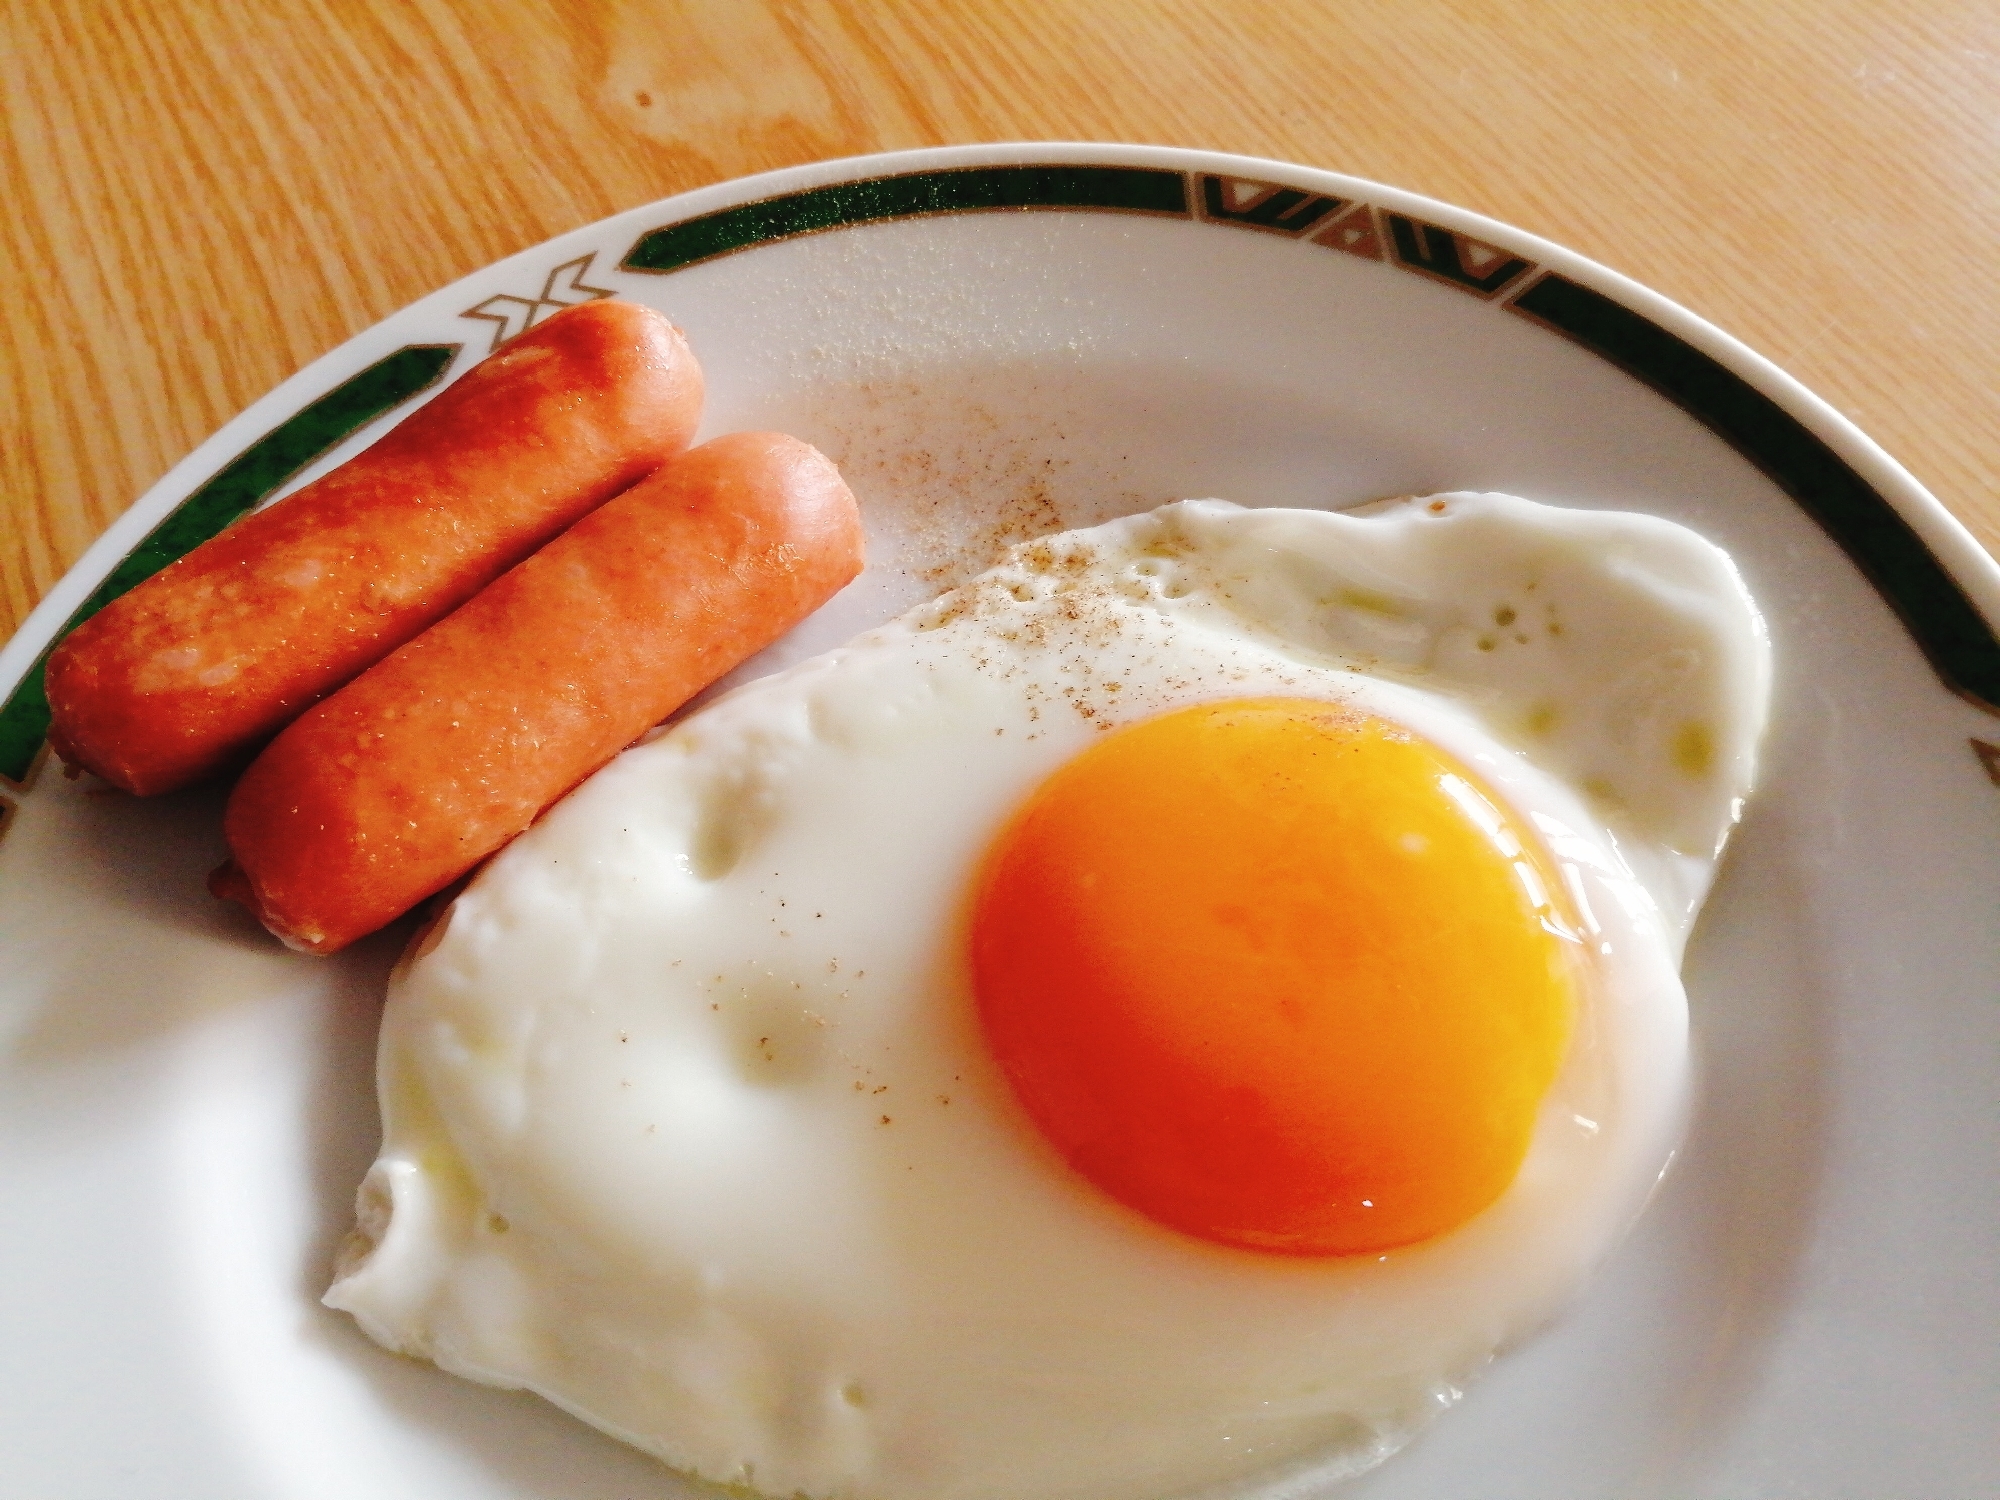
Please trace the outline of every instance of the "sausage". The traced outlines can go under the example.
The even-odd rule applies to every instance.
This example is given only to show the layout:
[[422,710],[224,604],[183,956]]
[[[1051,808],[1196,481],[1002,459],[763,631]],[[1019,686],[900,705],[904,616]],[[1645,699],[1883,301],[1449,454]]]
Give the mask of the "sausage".
[[602,508],[283,731],[241,777],[225,809],[224,830],[233,858],[210,881],[215,894],[244,902],[276,935],[300,950],[327,954],[381,926],[461,875],[527,827],[539,813],[705,686],[780,636],[860,572],[863,542],[857,505],[833,464],[809,444],[775,433],[737,433],[696,447]]
[[595,301],[564,310],[485,360],[350,462],[275,505],[251,514],[108,606],[70,635],[49,659],[46,674],[54,748],[64,759],[138,795],[164,793],[238,766],[297,714],[400,646],[583,515],[687,448],[699,419],[704,385],[699,367],[680,332],[659,313],[630,303]]

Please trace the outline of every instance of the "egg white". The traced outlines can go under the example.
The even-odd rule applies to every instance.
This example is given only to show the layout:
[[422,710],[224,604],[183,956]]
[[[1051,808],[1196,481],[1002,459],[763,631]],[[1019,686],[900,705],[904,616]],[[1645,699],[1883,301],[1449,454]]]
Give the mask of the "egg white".
[[[489,866],[392,981],[379,1058],[385,1144],[361,1191],[359,1227],[328,1297],[381,1342],[480,1381],[529,1388],[679,1468],[777,1496],[1121,1500],[1367,1468],[1408,1439],[1488,1358],[1547,1319],[1627,1226],[1672,1152],[1684,1110],[1686,1027],[1678,951],[1751,777],[1770,670],[1760,624],[1726,556],[1683,529],[1645,517],[1560,511],[1501,496],[1451,496],[1364,518],[1191,502],[1019,548],[995,571],[840,650],[734,692],[598,774]],[[1345,701],[1428,737],[1469,765],[1544,838],[1575,903],[1594,981],[1519,1178],[1489,1211],[1437,1241],[1379,1257],[1300,1261],[1207,1245],[1146,1222],[1073,1175],[1023,1118],[981,1043],[961,963],[966,883],[990,837],[1029,790],[1108,728],[1193,702],[1271,693]]]

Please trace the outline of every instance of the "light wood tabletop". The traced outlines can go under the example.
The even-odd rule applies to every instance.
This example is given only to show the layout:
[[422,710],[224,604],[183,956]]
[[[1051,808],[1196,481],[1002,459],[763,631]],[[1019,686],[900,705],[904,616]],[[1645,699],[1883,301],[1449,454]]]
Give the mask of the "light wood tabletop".
[[2000,11],[1939,0],[1757,0],[1738,5],[1677,0],[1060,0],[507,0],[473,6],[438,0],[12,0],[0,35],[6,297],[0,300],[0,394],[9,418],[0,447],[0,636],[10,633],[100,531],[223,420],[316,356],[430,289],[556,233],[668,194],[757,170],[880,149],[1007,139],[1159,142],[1280,158],[1410,188],[1520,225],[1630,274],[1747,341],[1851,416],[1994,549],[2000,549],[1995,367],[2000,308],[1988,285],[2000,215]]

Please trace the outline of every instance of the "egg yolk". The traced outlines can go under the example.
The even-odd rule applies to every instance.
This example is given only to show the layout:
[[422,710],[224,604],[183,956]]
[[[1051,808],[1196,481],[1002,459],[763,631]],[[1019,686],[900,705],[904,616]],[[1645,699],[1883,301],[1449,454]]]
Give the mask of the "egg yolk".
[[1424,740],[1374,717],[1316,701],[1260,698],[1181,710],[1109,734],[1042,784],[989,850],[974,891],[969,950],[978,1011],[992,1051],[1035,1124],[1079,1172],[1115,1198],[1171,1228],[1223,1244],[1300,1256],[1372,1254],[1442,1234],[1480,1212],[1508,1187],[1525,1156],[1541,1100],[1566,1053],[1579,953],[1536,846],[1461,765]]

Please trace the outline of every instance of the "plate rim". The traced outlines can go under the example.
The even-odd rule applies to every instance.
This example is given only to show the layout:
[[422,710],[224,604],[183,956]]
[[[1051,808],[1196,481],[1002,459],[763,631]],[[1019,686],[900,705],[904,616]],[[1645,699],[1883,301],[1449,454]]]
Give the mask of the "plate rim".
[[[1487,215],[1375,180],[1277,159],[1156,144],[1016,141],[916,148],[827,159],[726,180],[630,207],[561,233],[463,275],[375,321],[303,366],[219,426],[133,501],[48,591],[0,650],[0,704],[9,704],[91,595],[184,501],[287,420],[396,350],[384,347],[386,329],[442,311],[517,269],[543,268],[552,255],[644,219],[663,229],[715,213],[831,186],[964,168],[1051,165],[1147,168],[1283,183],[1419,220],[1529,259],[1532,266],[1504,291],[1509,297],[1556,273],[1600,294],[1720,365],[1797,422],[1874,492],[1906,526],[1990,632],[2000,636],[2000,564],[1932,493],[1858,425],[1766,356],[1662,293],[1556,242]],[[1942,688],[1991,715],[2000,709],[1952,681],[1865,561],[1834,538],[1928,660]],[[459,343],[438,374],[338,441],[458,373],[466,343]],[[0,773],[0,787],[17,797],[25,792],[48,753],[45,742],[18,780]],[[1728,443],[1728,436],[1635,372],[1624,371]],[[1616,360],[1593,348],[1591,354],[1621,370]]]

